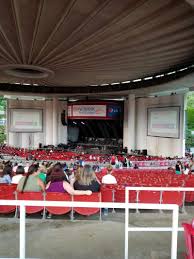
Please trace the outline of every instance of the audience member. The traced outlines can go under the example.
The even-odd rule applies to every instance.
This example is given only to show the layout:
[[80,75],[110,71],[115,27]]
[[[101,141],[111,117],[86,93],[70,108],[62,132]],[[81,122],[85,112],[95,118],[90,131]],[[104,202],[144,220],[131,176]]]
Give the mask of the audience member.
[[74,188],[66,181],[66,177],[65,176],[62,168],[61,168],[57,165],[55,165],[52,170],[50,177],[50,181],[48,183],[46,187],[46,192],[62,192],[62,193],[66,192],[72,195],[90,195],[93,193],[89,190],[82,191],[80,190],[74,190]]
[[180,161],[177,161],[175,168],[176,173],[177,175],[182,174],[183,170],[183,167]]
[[112,175],[113,169],[114,168],[110,165],[108,165],[107,168],[107,174],[102,177],[102,183],[105,184],[117,184],[116,178]]
[[79,179],[76,180],[74,184],[74,189],[79,190],[91,190],[93,192],[99,192],[100,188],[100,184],[96,177],[95,173],[93,169],[90,165],[85,165],[81,171]]
[[4,168],[2,164],[0,167],[0,183],[5,183],[10,184],[11,182],[12,167],[8,164],[8,166],[7,164]]
[[33,164],[29,167],[27,175],[22,177],[19,182],[17,187],[17,191],[24,192],[29,192],[27,191],[35,192],[44,191],[45,189],[44,183],[39,179],[38,174],[39,176],[38,166]]
[[12,178],[12,179],[11,183],[14,184],[18,184],[20,180],[23,176],[25,173],[24,167],[21,165],[17,166],[17,168],[15,174]]

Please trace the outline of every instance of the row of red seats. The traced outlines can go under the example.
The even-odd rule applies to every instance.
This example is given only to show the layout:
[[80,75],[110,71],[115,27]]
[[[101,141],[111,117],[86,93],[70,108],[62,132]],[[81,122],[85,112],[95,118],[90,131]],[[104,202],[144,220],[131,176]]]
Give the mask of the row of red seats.
[[[16,200],[14,199],[22,200],[41,200],[64,201],[70,201],[101,202],[125,202],[125,189],[119,189],[113,190],[111,187],[107,188],[102,188],[100,193],[94,193],[90,196],[76,196],[72,197],[65,193],[46,193],[46,196],[42,193],[33,192],[19,193],[15,192],[16,186],[10,185],[4,185],[0,187],[0,200]],[[161,193],[158,191],[129,191],[129,202],[136,203],[136,202],[140,203],[177,204],[181,207],[184,203],[184,200],[188,201],[194,201],[194,192],[188,192],[185,197],[183,192],[173,191],[164,191]],[[74,210],[80,214],[85,215],[89,215],[97,213],[100,210],[97,208],[74,208]],[[69,212],[72,208],[55,208],[49,207],[45,209],[53,214],[63,214]],[[10,213],[16,211],[16,206],[6,206],[0,206],[0,213]],[[40,211],[44,209],[43,207],[37,207],[27,206],[27,213],[35,213]]]
[[[54,201],[74,201],[97,202],[101,202],[101,193],[94,193],[90,196],[81,195],[77,196],[70,196],[69,194],[65,193],[47,193],[45,194],[41,192],[27,192],[23,193],[17,192],[13,192],[13,188],[9,188],[4,192],[0,191],[0,200],[23,200]],[[71,211],[73,209],[70,207],[53,207],[35,206],[26,206],[26,213],[28,214],[32,214],[36,213],[41,212],[45,210],[52,214],[56,215],[60,215],[65,214]],[[87,216],[98,213],[101,210],[98,208],[80,208],[74,207],[73,210],[79,214],[83,215],[87,215]],[[17,207],[13,205],[14,206],[8,205],[0,205],[0,214],[7,214],[15,212],[17,209]]]

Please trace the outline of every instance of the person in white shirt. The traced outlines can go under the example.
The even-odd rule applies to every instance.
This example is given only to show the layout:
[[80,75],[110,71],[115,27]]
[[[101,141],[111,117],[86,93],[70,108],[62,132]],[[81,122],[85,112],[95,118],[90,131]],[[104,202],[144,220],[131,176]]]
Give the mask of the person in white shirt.
[[[117,182],[116,178],[112,175],[113,169],[112,165],[108,165],[106,169],[107,174],[102,177],[102,184],[117,184]],[[108,208],[104,208],[103,211],[103,213],[106,217],[108,214]]]
[[20,165],[19,165],[16,170],[16,175],[12,177],[12,179],[11,183],[14,184],[18,184],[21,178],[22,178],[25,173],[24,167]]
[[114,168],[110,165],[108,165],[106,169],[107,169],[107,174],[102,177],[102,184],[117,184],[117,182],[116,178],[112,175],[113,169]]

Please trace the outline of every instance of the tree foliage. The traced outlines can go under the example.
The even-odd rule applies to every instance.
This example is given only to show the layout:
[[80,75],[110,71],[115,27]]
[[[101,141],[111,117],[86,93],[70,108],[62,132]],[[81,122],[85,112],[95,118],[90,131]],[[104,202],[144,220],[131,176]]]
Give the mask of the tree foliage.
[[191,133],[194,132],[194,93],[192,92],[193,93],[189,93],[187,97],[187,103],[186,118],[186,126],[185,124],[186,130],[186,146],[189,147],[194,147],[194,135]]

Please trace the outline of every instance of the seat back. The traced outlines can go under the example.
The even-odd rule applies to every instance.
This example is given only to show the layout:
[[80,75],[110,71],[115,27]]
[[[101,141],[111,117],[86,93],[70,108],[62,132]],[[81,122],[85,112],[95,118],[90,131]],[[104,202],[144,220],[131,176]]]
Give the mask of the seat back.
[[188,191],[187,193],[186,191],[185,197],[185,201],[188,202],[193,202],[194,200],[194,191]]
[[[47,194],[46,192],[46,198],[45,196],[46,201],[72,201],[72,197],[67,193],[52,192],[48,192]],[[50,207],[46,207],[46,210],[50,213],[56,215],[60,215],[65,214],[71,211],[71,207],[52,207],[48,206]]]
[[[100,192],[98,193],[93,193],[90,195],[89,196],[85,195],[74,195],[73,197],[73,201],[88,202],[101,202],[101,194]],[[87,208],[87,207],[85,208],[75,207],[74,210],[75,211],[80,214],[83,215],[87,216],[95,214],[99,212],[100,210],[100,208]]]
[[194,257],[194,230],[191,225],[192,224],[184,223],[182,225],[184,229],[184,233],[186,249],[186,258],[189,259],[193,259]]
[[139,192],[138,201],[140,203],[160,203],[160,192],[158,191],[141,191]]
[[[125,189],[116,189],[115,194],[115,202],[119,202],[121,203],[125,202]],[[129,202],[134,203],[138,202],[137,201],[137,191],[133,190],[130,190],[129,193]]]
[[114,190],[110,189],[101,189],[101,192],[102,202],[114,202]]
[[[43,201],[44,199],[44,194],[41,192],[28,192],[20,193],[22,192],[17,192],[17,199],[20,200],[32,200]],[[37,213],[43,211],[44,207],[42,206],[26,206],[26,213],[29,214]]]
[[[4,187],[4,190],[0,189],[0,200],[15,200],[15,192],[10,188]],[[8,214],[14,212],[16,210],[16,206],[14,205],[0,205],[0,214]]]
[[178,206],[182,206],[183,204],[183,192],[173,191],[164,191],[162,194],[162,203],[165,204],[177,204]]

